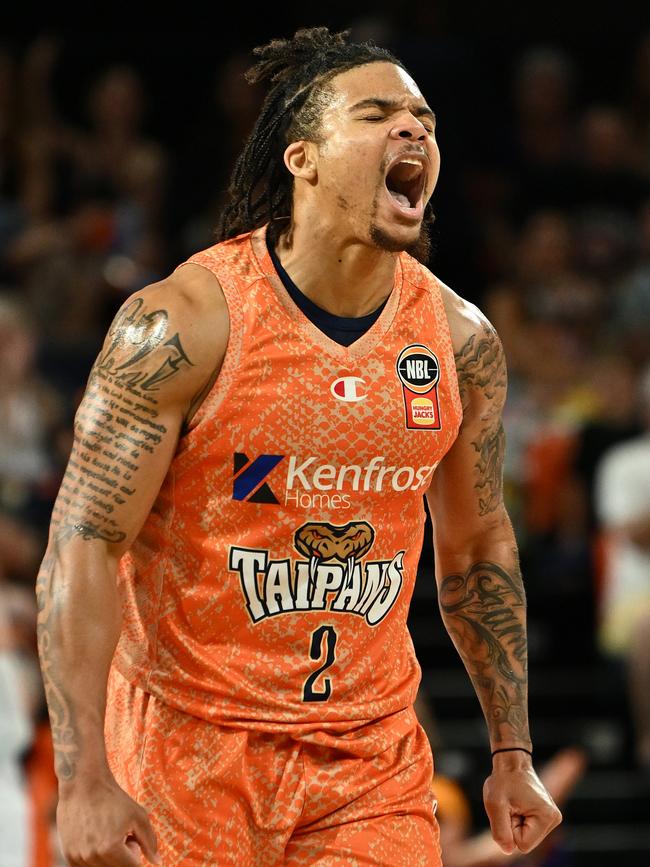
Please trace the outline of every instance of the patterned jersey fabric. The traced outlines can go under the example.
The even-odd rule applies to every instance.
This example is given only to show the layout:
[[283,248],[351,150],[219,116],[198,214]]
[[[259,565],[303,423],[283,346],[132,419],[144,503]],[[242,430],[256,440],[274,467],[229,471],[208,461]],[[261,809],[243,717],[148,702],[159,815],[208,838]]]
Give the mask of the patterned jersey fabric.
[[292,301],[272,265],[262,228],[194,254],[186,261],[213,271],[222,287],[230,314],[230,335],[223,366],[190,431],[181,440],[152,511],[132,547],[120,561],[119,577],[126,600],[125,623],[113,664],[128,680],[182,711],[226,725],[307,734],[323,728],[339,731],[404,710],[414,701],[421,674],[406,623],[421,548],[424,519],[423,495],[437,466],[458,434],[461,411],[451,340],[438,279],[405,253],[398,257],[393,291],[374,325],[349,347],[339,345],[317,329]]

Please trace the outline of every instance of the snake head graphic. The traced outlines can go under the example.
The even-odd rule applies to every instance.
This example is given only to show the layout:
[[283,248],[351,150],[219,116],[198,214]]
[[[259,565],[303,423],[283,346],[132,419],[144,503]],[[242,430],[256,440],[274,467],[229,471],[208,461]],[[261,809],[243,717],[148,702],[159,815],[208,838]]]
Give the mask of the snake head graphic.
[[374,528],[366,522],[350,522],[341,526],[325,523],[307,523],[301,526],[294,534],[294,546],[299,553],[308,558],[317,558],[324,561],[336,558],[342,562],[346,562],[349,558],[353,557],[357,560],[366,554],[372,546],[375,536]]

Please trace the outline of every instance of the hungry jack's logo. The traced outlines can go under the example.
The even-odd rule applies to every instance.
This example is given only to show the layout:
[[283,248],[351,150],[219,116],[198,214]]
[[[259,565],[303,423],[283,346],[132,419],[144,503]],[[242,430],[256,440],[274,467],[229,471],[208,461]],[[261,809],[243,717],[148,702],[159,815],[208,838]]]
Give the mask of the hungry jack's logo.
[[427,347],[421,344],[411,344],[401,351],[396,362],[397,375],[402,385],[405,410],[405,421],[407,429],[422,430],[441,430],[441,425],[437,386],[440,378],[440,364],[435,354]]
[[365,520],[340,525],[318,522],[307,522],[294,532],[294,547],[305,559],[271,559],[269,550],[230,546],[229,552],[229,570],[239,574],[242,591],[250,618],[255,623],[268,617],[295,611],[326,610],[360,615],[373,627],[383,620],[395,604],[401,588],[404,550],[399,551],[389,560],[362,560],[374,544],[375,529]]

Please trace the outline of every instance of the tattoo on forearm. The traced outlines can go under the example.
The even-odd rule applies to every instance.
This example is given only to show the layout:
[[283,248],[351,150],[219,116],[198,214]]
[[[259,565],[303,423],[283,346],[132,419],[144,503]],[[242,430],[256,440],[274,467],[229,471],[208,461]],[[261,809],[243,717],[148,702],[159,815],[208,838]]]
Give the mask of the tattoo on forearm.
[[37,628],[37,639],[42,676],[49,713],[54,752],[56,773],[59,781],[68,781],[74,778],[77,760],[80,750],[80,740],[70,702],[62,685],[62,677],[54,662],[56,656],[52,644],[52,619],[55,578],[55,571],[59,568],[58,557],[59,544],[53,541],[50,551],[43,560],[36,584],[36,594],[38,611]]
[[441,610],[446,626],[466,666],[475,687],[485,714],[493,743],[506,742],[528,743],[529,739],[527,712],[527,649],[525,619],[525,596],[515,552],[515,566],[509,570],[493,562],[479,562],[474,564],[463,574],[450,574],[441,581],[439,597]]

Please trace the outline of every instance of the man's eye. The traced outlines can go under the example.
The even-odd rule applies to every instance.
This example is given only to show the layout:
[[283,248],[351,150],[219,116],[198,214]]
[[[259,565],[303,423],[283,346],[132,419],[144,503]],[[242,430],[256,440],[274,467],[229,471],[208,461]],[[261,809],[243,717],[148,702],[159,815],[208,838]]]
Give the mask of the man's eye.
[[381,121],[385,118],[382,116],[375,115],[371,116],[368,116],[364,117],[364,120],[371,121]]

